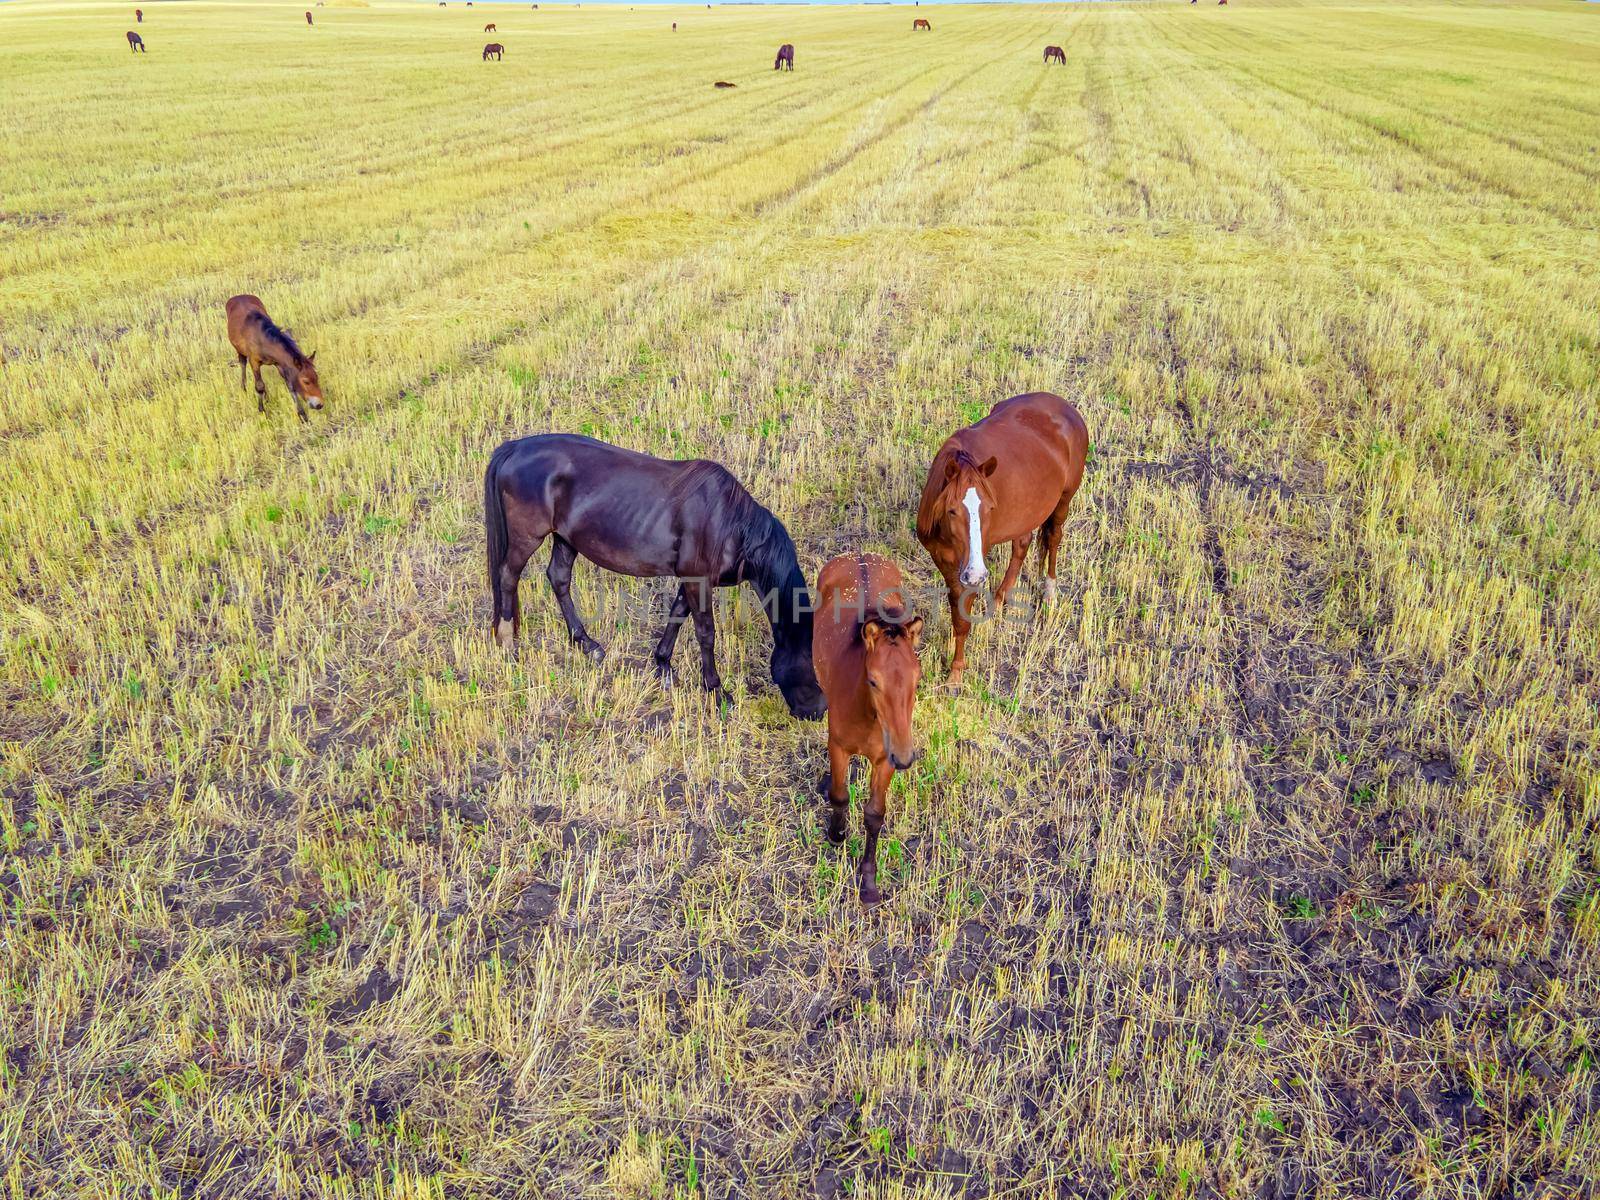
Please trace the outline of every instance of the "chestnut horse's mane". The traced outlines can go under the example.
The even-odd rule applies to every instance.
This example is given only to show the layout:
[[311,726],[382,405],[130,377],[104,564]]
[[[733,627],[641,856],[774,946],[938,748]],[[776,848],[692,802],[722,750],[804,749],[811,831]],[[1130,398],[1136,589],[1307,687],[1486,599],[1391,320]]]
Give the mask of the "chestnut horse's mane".
[[[916,532],[920,538],[931,537],[935,522],[931,500],[943,495],[949,484],[945,484],[930,498],[925,497],[923,502],[919,507],[916,523]],[[980,468],[979,462],[964,448],[957,446],[950,451],[948,457],[942,452],[936,458],[933,465],[936,469],[941,460],[953,462],[960,468],[969,468],[976,470]]]
[[288,332],[279,326],[263,311],[258,314],[260,322],[260,330],[263,337],[286,350],[295,364],[299,365],[306,357]]

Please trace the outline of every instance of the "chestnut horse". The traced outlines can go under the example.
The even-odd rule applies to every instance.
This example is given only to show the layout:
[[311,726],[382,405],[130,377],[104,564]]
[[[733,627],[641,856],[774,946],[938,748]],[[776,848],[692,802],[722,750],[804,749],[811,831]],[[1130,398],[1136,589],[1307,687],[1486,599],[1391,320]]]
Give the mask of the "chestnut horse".
[[913,31],[922,30],[926,30],[931,31],[931,24],[927,19],[916,18],[913,23]]
[[134,52],[147,52],[141,37],[135,31],[128,31],[126,35],[130,50]]
[[1050,45],[1045,48],[1043,57],[1044,61],[1047,65],[1053,60],[1065,65],[1066,59],[1064,51],[1062,47],[1054,45]]
[[486,32],[498,32],[495,23],[490,23],[485,25],[484,30]]
[[272,321],[259,298],[248,293],[231,297],[226,303],[228,337],[237,354],[241,372],[241,389],[245,390],[245,369],[247,361],[253,371],[259,411],[265,413],[266,385],[261,374],[261,365],[266,362],[278,368],[295,403],[300,421],[308,421],[306,405],[319,410],[323,407],[323,397],[314,361],[315,354],[304,355],[289,334]]
[[487,61],[492,57],[497,61],[501,60],[504,50],[503,45],[497,42],[492,42],[485,45],[482,54],[482,60]]
[[1010,563],[993,599],[998,612],[1021,571],[1030,540],[1037,531],[1041,536],[1040,562],[1045,577],[1044,601],[1051,604],[1056,598],[1057,553],[1069,507],[1083,477],[1088,446],[1087,427],[1074,405],[1051,393],[1027,393],[997,403],[987,417],[949,437],[935,456],[921,498],[916,524],[917,536],[943,577],[948,590],[954,642],[949,677],[950,687],[959,687],[964,667],[971,601],[989,578],[983,557],[992,546],[1011,543]]
[[858,869],[859,894],[863,903],[876,903],[881,897],[876,881],[877,843],[885,819],[887,793],[896,769],[908,769],[919,755],[911,726],[921,668],[918,655],[922,618],[908,615],[901,572],[893,562],[873,555],[842,555],[827,563],[818,576],[813,656],[817,678],[828,701],[828,771],[822,785],[830,807],[826,834],[836,846],[846,838],[849,770],[853,755],[865,756],[871,765],[869,793],[862,809],[867,840]]
[[791,538],[781,522],[757,502],[725,468],[708,460],[666,461],[579,435],[548,434],[507,441],[492,454],[485,477],[485,507],[493,635],[504,649],[513,649],[520,626],[518,583],[528,561],[547,536],[554,542],[546,574],[572,640],[590,657],[602,659],[604,648],[587,632],[569,596],[573,564],[580,554],[607,570],[642,578],[675,577],[681,585],[654,653],[655,669],[665,685],[672,685],[671,658],[681,625],[692,614],[699,643],[703,686],[720,701],[727,698],[716,665],[712,589],[749,582],[760,597],[774,637],[770,671],[793,716],[819,720],[826,708],[812,666],[812,618],[809,594]]
[[785,68],[792,72],[794,68],[794,48],[792,44],[785,43],[780,46],[775,59],[774,70]]

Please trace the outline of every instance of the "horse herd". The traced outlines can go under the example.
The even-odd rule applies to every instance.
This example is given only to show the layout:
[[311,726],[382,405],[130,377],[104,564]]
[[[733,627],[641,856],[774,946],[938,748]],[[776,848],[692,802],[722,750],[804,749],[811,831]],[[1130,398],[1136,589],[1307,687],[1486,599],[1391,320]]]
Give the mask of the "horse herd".
[[[550,540],[547,578],[572,643],[597,661],[606,651],[587,629],[570,595],[573,570],[579,556],[620,575],[677,580],[676,594],[653,652],[654,671],[665,687],[673,686],[672,657],[682,625],[692,619],[699,651],[701,684],[719,705],[730,698],[717,668],[713,592],[749,583],[759,599],[773,638],[768,670],[794,718],[827,720],[827,769],[820,786],[828,804],[827,835],[837,845],[846,838],[849,766],[856,755],[871,764],[857,887],[863,903],[877,902],[876,852],[894,772],[909,768],[919,756],[913,729],[924,618],[913,611],[898,564],[863,551],[837,556],[824,565],[812,588],[801,569],[795,544],[781,520],[755,500],[726,467],[707,460],[670,461],[575,434],[548,433],[506,441],[491,454],[483,480],[491,639],[514,653],[522,619],[518,588],[529,559]],[[1043,604],[1055,602],[1058,552],[1070,505],[1082,482],[1088,450],[1088,429],[1075,406],[1053,393],[1031,392],[1000,401],[982,419],[949,435],[931,461],[915,517],[915,534],[944,582],[953,633],[947,686],[960,689],[975,603],[989,582],[986,552],[1009,543],[1009,564],[989,603],[1001,612],[1037,537]],[[227,332],[246,388],[246,368],[253,370],[259,409],[266,408],[262,365],[277,367],[302,419],[324,402],[314,360],[270,317],[258,296],[243,294],[226,301]]]
[[[793,44],[785,43],[779,47],[774,63],[774,70],[794,70],[795,53]],[[505,50],[504,45],[498,42],[490,42],[485,45],[482,52],[482,61],[502,61]],[[1066,61],[1064,50],[1060,46],[1050,45],[1044,49],[1044,63],[1057,61],[1064,65]],[[147,52],[143,39],[135,31],[128,31],[126,35],[130,50],[137,52]],[[912,31],[931,31],[931,23],[925,18],[914,18]],[[714,86],[718,88],[731,88],[737,85],[719,80]],[[497,32],[496,23],[489,23],[484,26],[485,33]],[[304,15],[308,26],[313,25],[313,13],[307,10]],[[142,9],[135,8],[136,23],[142,23],[143,17]],[[678,23],[672,22],[672,30],[676,32]],[[1228,0],[1219,0],[1219,4],[1226,4]],[[439,7],[446,7],[445,3],[441,0]],[[537,9],[539,5],[535,4],[531,8]]]

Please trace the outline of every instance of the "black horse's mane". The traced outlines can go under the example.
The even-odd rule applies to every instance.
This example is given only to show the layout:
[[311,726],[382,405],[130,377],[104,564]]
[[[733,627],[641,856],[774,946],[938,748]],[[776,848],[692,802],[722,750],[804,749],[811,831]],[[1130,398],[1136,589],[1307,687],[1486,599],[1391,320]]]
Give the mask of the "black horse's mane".
[[781,521],[757,501],[727,469],[714,462],[699,460],[687,464],[671,489],[680,497],[698,493],[721,518],[726,536],[737,548],[741,578],[753,584],[764,598],[776,596],[781,612],[793,590],[807,586],[799,567],[795,544]]

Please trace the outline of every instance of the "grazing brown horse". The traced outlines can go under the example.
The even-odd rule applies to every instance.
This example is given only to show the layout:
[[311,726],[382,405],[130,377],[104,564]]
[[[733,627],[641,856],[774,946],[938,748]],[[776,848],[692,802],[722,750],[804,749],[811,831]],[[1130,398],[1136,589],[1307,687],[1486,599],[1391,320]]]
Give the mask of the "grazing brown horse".
[[913,31],[922,30],[926,30],[931,31],[931,24],[927,19],[916,18],[913,23]]
[[1066,60],[1064,51],[1062,47],[1054,45],[1050,45],[1045,48],[1043,58],[1046,65],[1053,61],[1058,61],[1065,66]]
[[1045,603],[1055,601],[1057,553],[1069,506],[1083,478],[1088,444],[1087,427],[1074,405],[1051,393],[1027,393],[1002,401],[983,419],[949,437],[935,456],[922,494],[916,524],[917,535],[943,577],[948,588],[954,641],[949,686],[958,688],[964,668],[971,602],[989,578],[983,555],[992,547],[1009,541],[1012,551],[1007,570],[993,598],[998,612],[1021,570],[1034,532],[1041,534],[1040,564],[1043,569]]
[[486,32],[498,32],[495,23],[490,23],[485,25],[484,30]]
[[261,373],[261,364],[266,363],[278,368],[295,403],[298,416],[303,423],[308,420],[306,406],[319,410],[323,407],[323,396],[314,362],[315,354],[304,355],[289,334],[272,321],[260,299],[250,293],[232,296],[226,303],[228,337],[237,354],[241,371],[241,390],[245,389],[245,370],[247,362],[253,372],[259,412],[265,413],[266,386]]
[[716,81],[714,84],[714,88],[719,89],[729,89],[737,87],[735,83],[724,81]]
[[133,31],[128,31],[126,35],[131,51],[136,52],[148,52],[140,35]]
[[663,460],[578,435],[548,434],[507,441],[493,453],[485,475],[485,509],[493,636],[505,650],[513,649],[520,623],[518,582],[529,559],[548,536],[554,542],[546,574],[573,642],[594,659],[602,658],[605,650],[587,631],[569,596],[573,564],[580,554],[610,571],[641,578],[672,577],[680,581],[676,597],[653,658],[658,676],[670,687],[672,653],[683,622],[692,615],[699,644],[703,687],[720,701],[727,698],[715,663],[714,589],[749,582],[756,591],[772,630],[771,673],[793,716],[818,720],[826,708],[812,665],[812,616],[809,592],[791,539],[780,520],[756,502],[728,470],[713,462]]
[[865,756],[871,765],[869,794],[862,808],[866,839],[858,870],[859,895],[865,904],[882,899],[876,882],[878,837],[885,820],[887,792],[896,769],[908,769],[919,755],[911,726],[921,668],[918,653],[922,620],[907,613],[901,572],[893,562],[876,556],[851,554],[834,558],[819,572],[812,658],[828,707],[828,772],[822,784],[830,808],[826,835],[836,845],[846,837],[849,769],[853,755]]
[[794,48],[792,44],[785,43],[780,46],[775,59],[774,70],[785,68],[792,72],[794,68]]
[[305,11],[305,16],[308,26],[312,26],[314,24],[312,11]]
[[482,54],[482,60],[487,61],[492,57],[497,61],[501,60],[504,50],[503,45],[497,42],[492,42],[485,45]]
[[136,23],[142,23],[142,9],[136,9],[135,11]]

